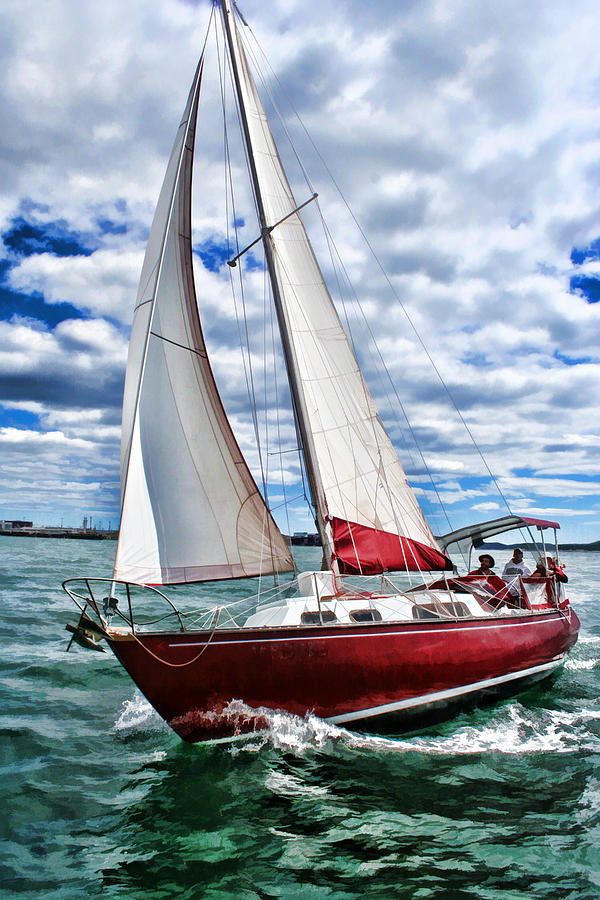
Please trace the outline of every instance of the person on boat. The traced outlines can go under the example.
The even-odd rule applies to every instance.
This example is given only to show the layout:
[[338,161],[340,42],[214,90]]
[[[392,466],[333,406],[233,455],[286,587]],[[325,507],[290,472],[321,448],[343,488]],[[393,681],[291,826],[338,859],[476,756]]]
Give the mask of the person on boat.
[[534,571],[529,577],[532,579],[544,579],[548,577],[548,575],[544,561],[541,557],[537,563]]
[[514,548],[512,558],[508,561],[504,567],[502,575],[503,580],[507,581],[512,580],[519,575],[525,577],[529,576],[531,574],[530,570],[525,564],[523,558],[523,551],[519,548]]
[[559,564],[558,560],[547,556],[546,562],[548,573],[555,577],[556,581],[563,583],[568,583],[568,576],[565,574],[563,566]]
[[495,564],[494,558],[489,554],[483,554],[479,556],[480,567],[468,574],[473,575],[481,575],[487,577],[491,575],[493,576],[496,574],[491,570]]
[[480,567],[468,573],[471,576],[483,576],[486,580],[487,588],[493,590],[493,596],[486,597],[486,599],[494,610],[511,599],[508,587],[501,578],[494,573],[492,568],[495,564],[494,558],[489,553],[485,553],[479,556]]
[[505,564],[502,574],[502,579],[507,583],[511,599],[515,600],[519,598],[521,593],[520,588],[519,577],[526,577],[530,575],[531,571],[525,564],[523,560],[523,551],[519,548],[514,548],[512,558]]

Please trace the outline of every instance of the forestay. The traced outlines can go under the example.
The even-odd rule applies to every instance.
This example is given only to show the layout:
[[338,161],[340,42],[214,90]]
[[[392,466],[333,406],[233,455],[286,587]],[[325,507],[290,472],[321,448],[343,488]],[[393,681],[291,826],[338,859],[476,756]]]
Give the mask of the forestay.
[[224,412],[209,363],[197,309],[192,266],[190,208],[192,160],[202,66],[200,62],[174,144],[151,229],[136,301],[127,367],[123,414],[121,461],[122,513],[114,576],[116,580],[160,584],[240,577],[293,569],[293,559],[260,494],[239,449]]

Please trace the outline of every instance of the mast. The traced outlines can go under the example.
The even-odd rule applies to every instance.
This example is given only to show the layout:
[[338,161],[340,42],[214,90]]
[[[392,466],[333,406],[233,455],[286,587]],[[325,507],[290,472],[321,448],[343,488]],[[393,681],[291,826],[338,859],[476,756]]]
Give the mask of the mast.
[[289,331],[276,270],[270,227],[266,216],[261,187],[255,163],[253,146],[248,123],[238,64],[237,55],[232,32],[236,27],[230,0],[220,0],[221,8],[243,131],[248,157],[252,182],[257,208],[268,273],[272,289],[273,297],[282,344],[287,374],[291,392],[294,415],[301,440],[312,506],[323,549],[323,562],[328,568],[333,552],[333,547],[326,528],[327,511],[311,435],[307,426],[303,395],[296,371],[292,342]]

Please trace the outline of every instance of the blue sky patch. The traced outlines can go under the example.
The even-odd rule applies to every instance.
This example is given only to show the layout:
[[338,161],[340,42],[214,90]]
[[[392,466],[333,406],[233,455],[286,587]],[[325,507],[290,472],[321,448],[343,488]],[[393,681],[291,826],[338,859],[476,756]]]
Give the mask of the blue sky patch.
[[122,223],[117,223],[110,219],[106,218],[101,218],[96,220],[99,228],[102,234],[110,234],[119,235],[127,233],[128,229],[127,225]]
[[198,254],[205,268],[213,272],[218,272],[220,269],[232,255],[235,255],[235,251],[230,251],[225,243],[220,243],[214,240],[210,240],[201,245],[194,248],[194,252]]
[[591,276],[577,275],[570,278],[570,289],[572,293],[576,293],[585,297],[588,303],[595,303],[600,301],[600,279]]
[[555,359],[569,366],[573,366],[592,362],[592,359],[589,357],[571,357],[567,355],[560,353],[557,349],[553,355]]
[[40,425],[39,418],[37,414],[25,410],[8,408],[0,405],[0,426],[33,430],[40,430]]
[[484,367],[492,365],[492,364],[483,353],[479,352],[470,351],[462,355],[462,362],[471,365],[479,367]]
[[587,248],[578,248],[574,247],[571,253],[571,262],[576,265],[580,265],[587,261],[600,259],[600,238],[596,238]]
[[14,219],[11,228],[2,235],[5,246],[20,256],[28,256],[48,252],[60,257],[80,255],[90,255],[94,251],[82,239],[82,235],[69,229],[65,222],[61,221],[46,223],[42,225],[32,224],[21,217]]
[[[213,272],[218,272],[224,264],[236,254],[235,248],[228,248],[224,242],[220,242],[213,240],[209,240],[201,245],[194,247],[194,251],[200,258],[205,268]],[[263,264],[262,259],[257,259],[251,251],[243,255],[243,265],[246,270],[259,270],[263,268]],[[244,249],[243,245],[240,250]]]
[[[570,291],[584,297],[588,303],[595,303],[600,301],[600,279],[591,275],[580,274],[572,276],[570,280]],[[573,264],[577,266],[581,265],[587,262],[600,259],[600,238],[597,238],[584,248],[573,247],[570,259]]]

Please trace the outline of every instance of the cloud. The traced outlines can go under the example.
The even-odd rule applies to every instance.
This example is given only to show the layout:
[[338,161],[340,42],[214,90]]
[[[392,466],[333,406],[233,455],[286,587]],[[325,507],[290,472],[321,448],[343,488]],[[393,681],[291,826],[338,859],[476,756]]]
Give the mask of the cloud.
[[70,438],[60,431],[39,432],[21,428],[0,428],[0,450],[3,461],[0,482],[4,518],[34,518],[37,523],[57,524],[64,515],[66,523],[80,524],[82,512],[103,518],[107,528],[109,517],[115,525],[114,511],[119,491],[116,468],[112,459],[107,462],[97,450],[94,436]]
[[26,294],[41,293],[47,303],[68,303],[85,313],[113,318],[124,323],[130,324],[143,256],[140,252],[125,252],[121,249],[103,249],[86,256],[66,257],[45,253],[28,256],[8,271],[8,284],[12,289]]
[[5,400],[35,401],[60,407],[93,408],[120,407],[127,346],[124,338],[114,326],[104,320],[64,320],[51,331],[39,327],[29,321],[16,318],[9,322],[0,322],[0,376]]
[[[355,344],[384,420],[404,456],[412,481],[425,471],[397,405],[400,398],[446,503],[459,518],[491,511],[497,501],[478,446],[511,503],[571,508],[575,520],[600,503],[597,427],[600,402],[600,304],[593,302],[600,272],[595,192],[599,174],[597,8],[591,0],[522,3],[507,0],[493,7],[470,0],[363,4],[327,0],[325,16],[300,2],[267,5],[247,0],[245,14],[391,278],[393,295],[293,114],[288,129],[311,174],[307,185],[285,140],[280,144],[299,203],[315,189],[346,269],[333,260],[315,208],[305,210],[314,245],[334,291],[350,274],[354,290],[342,289]],[[83,5],[61,0],[51,8],[36,0],[5,10],[0,48],[6,73],[0,105],[0,230],[4,236],[0,376],[7,415],[22,414],[22,441],[5,436],[17,485],[31,479],[49,509],[60,492],[59,452],[76,461],[82,484],[111,485],[117,478],[119,410],[128,330],[146,239],[166,162],[210,11],[209,3],[120,4]],[[233,207],[224,205],[223,119],[207,100],[219,77],[207,64],[197,137],[197,174],[193,203],[195,274],[204,330],[226,408],[256,472],[258,464],[239,349],[239,333],[224,260],[232,243]],[[283,370],[264,375],[274,350],[263,328],[264,275],[255,267],[237,307],[245,306],[253,376],[260,407],[270,406],[269,433],[279,426],[286,449],[296,442],[289,407],[284,409]],[[242,154],[231,149],[241,247],[259,237]],[[292,454],[284,454],[272,476],[290,484],[299,474]],[[284,111],[290,105],[267,70],[264,77]],[[432,369],[411,321],[431,353],[445,386]],[[267,418],[261,410],[258,424],[266,454]],[[447,394],[459,406],[476,448]],[[6,481],[2,502],[17,495]],[[372,335],[362,320],[368,312]]]
[[480,511],[485,512],[498,510],[502,509],[499,503],[491,502],[486,502],[484,503],[473,504],[471,508],[476,511]]

